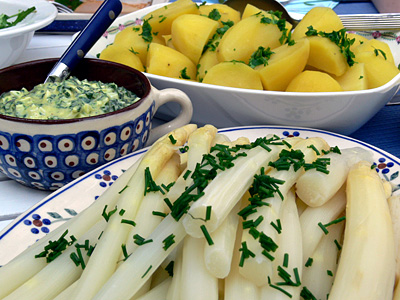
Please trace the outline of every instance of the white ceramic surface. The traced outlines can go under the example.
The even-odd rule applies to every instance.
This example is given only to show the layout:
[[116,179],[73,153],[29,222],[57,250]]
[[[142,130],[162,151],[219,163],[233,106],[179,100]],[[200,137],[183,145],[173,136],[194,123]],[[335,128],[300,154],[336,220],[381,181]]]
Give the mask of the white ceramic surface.
[[[147,150],[143,149],[115,160],[81,177],[50,195],[18,217],[0,233],[0,266],[5,264],[37,240],[87,207],[130,166]],[[219,131],[233,140],[245,135],[252,141],[259,137],[273,133],[282,138],[290,136],[311,137],[322,137],[332,146],[336,146],[340,148],[361,147],[372,152],[377,172],[384,178],[392,184],[395,194],[399,193],[400,180],[399,176],[400,166],[400,159],[386,152],[368,144],[345,136],[320,130],[303,128],[274,126],[251,126],[223,129]]]
[[51,23],[57,17],[57,10],[53,5],[43,0],[0,0],[0,14],[12,15],[21,10],[25,10],[33,6],[36,6],[36,12],[29,15],[23,21],[12,27],[3,29],[0,29],[0,68],[3,68],[12,65],[20,56],[26,48],[30,41],[35,31],[44,27]]
[[[150,74],[146,74],[154,86],[158,88],[175,87],[185,92],[193,102],[194,111],[192,122],[200,124],[210,123],[218,127],[223,127],[256,124],[270,124],[313,127],[345,134],[349,134],[357,130],[379,111],[398,92],[400,85],[400,74],[387,84],[378,88],[368,90],[330,93],[294,93],[250,90],[224,87],[176,79]],[[117,33],[135,22],[140,23],[140,18],[149,12],[165,4],[159,4],[118,18],[104,35],[94,46],[89,53],[94,58],[107,46],[112,43]],[[390,35],[373,32],[359,32],[368,38],[376,38],[384,40],[389,43],[395,56],[396,65],[400,63],[400,49],[398,33]],[[171,104],[160,109],[160,116],[167,119],[173,115],[177,108]]]

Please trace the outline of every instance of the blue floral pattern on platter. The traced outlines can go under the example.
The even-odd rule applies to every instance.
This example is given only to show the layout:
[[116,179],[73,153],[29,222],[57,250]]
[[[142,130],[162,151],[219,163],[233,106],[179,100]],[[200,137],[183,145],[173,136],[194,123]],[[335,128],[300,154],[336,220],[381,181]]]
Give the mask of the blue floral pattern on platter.
[[118,126],[109,127],[101,131],[83,131],[76,134],[64,134],[60,135],[40,134],[32,136],[17,134],[10,135],[6,132],[0,131],[0,172],[22,184],[40,189],[55,190],[88,172],[117,158],[144,147],[148,138],[151,117],[154,110],[154,103],[147,111],[138,118]]
[[[0,266],[4,264],[48,232],[53,231],[56,227],[80,212],[92,203],[130,166],[139,159],[146,149],[142,149],[113,161],[88,173],[55,192],[24,213],[0,233]],[[331,146],[337,146],[341,148],[354,147],[360,147],[372,151],[377,171],[380,175],[391,183],[396,194],[399,193],[400,178],[398,176],[400,169],[400,159],[389,154],[384,151],[363,142],[341,135],[320,130],[312,129],[277,126],[252,126],[223,129],[218,132],[226,135],[232,140],[245,135],[251,140],[269,134],[275,134],[283,138],[294,136],[306,137],[317,136],[324,138]]]

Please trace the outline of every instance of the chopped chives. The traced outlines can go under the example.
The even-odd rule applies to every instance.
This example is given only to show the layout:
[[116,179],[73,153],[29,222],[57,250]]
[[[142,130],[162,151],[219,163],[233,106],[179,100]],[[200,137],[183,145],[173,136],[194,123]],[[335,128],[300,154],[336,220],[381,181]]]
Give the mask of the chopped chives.
[[126,185],[123,189],[119,191],[119,194],[123,193],[128,187],[128,185]]
[[325,228],[326,227],[342,222],[340,221],[343,221],[347,218],[344,216],[339,218],[338,218],[328,223],[324,224]]
[[317,299],[306,286],[303,286],[302,290],[301,291],[300,296],[303,297],[304,300],[317,300]]
[[277,219],[276,221],[276,225],[272,220],[270,223],[272,227],[276,230],[278,234],[280,234],[282,230],[282,228],[281,224],[280,219]]
[[170,261],[166,267],[165,268],[166,271],[168,272],[169,276],[173,277],[174,261]]
[[107,213],[106,211],[108,206],[109,205],[105,205],[105,206],[102,213],[103,218],[107,221],[105,222],[108,222],[110,218],[117,210],[117,205],[114,209]]
[[127,224],[132,226],[136,226],[136,224],[133,220],[123,219],[121,221],[122,224]]
[[142,276],[141,278],[144,278],[148,273],[151,269],[152,267],[152,265],[150,265],[146,271]]
[[173,245],[175,242],[174,237],[175,239],[175,235],[171,234],[169,236],[165,238],[162,242],[164,243],[163,249],[166,251],[169,247]]
[[249,234],[255,239],[258,239],[260,235],[260,233],[255,227],[251,227],[249,230]]
[[172,134],[171,134],[168,136],[172,144],[176,144],[177,140],[174,138]]
[[204,235],[208,244],[209,246],[210,244],[210,246],[214,244],[214,243],[205,225],[201,225],[200,228]]
[[331,270],[327,270],[327,275],[333,277],[333,272]]
[[313,144],[307,147],[308,148],[312,148],[310,149],[315,150],[313,151],[317,154],[315,155],[320,155],[320,153],[318,149],[313,145]]
[[170,198],[165,198],[163,199],[167,206],[168,206],[171,210],[173,206],[169,199]]
[[124,215],[125,211],[126,210],[122,209],[119,211],[119,215],[122,216]]
[[156,216],[165,217],[167,216],[167,214],[163,212],[157,211],[152,211],[152,215]]
[[292,295],[288,292],[282,288],[278,286],[273,284],[269,284],[269,286],[275,289],[276,289],[281,292],[288,296],[290,298],[292,298]]
[[273,256],[265,250],[264,251],[263,249],[262,254],[266,257],[271,261],[272,261],[276,258]]
[[123,244],[121,246],[124,257],[123,261],[124,259],[124,261],[131,255],[128,255],[127,251],[126,246],[127,245]]
[[146,240],[146,239],[142,237],[138,234],[133,235],[134,243],[140,246],[148,243],[153,242],[153,240],[151,239]]
[[247,244],[246,242],[242,242],[242,247],[238,250],[241,252],[242,252],[240,259],[239,266],[242,267],[243,267],[245,259],[249,258],[251,255],[251,257],[255,257],[255,255],[252,251],[247,248]]
[[334,242],[339,251],[343,248],[342,247],[339,242],[335,239]]
[[184,173],[183,178],[184,180],[185,178],[185,180],[189,177],[192,172],[191,170],[188,170]]
[[286,268],[288,267],[289,259],[289,254],[287,253],[284,254],[283,266]]
[[305,264],[305,267],[311,267],[313,263],[313,258],[309,257]]
[[325,226],[320,222],[319,221],[318,225],[322,230],[323,231],[326,236],[329,232]]
[[212,207],[213,206],[207,206],[206,210],[206,214],[205,219],[207,221],[211,219]]

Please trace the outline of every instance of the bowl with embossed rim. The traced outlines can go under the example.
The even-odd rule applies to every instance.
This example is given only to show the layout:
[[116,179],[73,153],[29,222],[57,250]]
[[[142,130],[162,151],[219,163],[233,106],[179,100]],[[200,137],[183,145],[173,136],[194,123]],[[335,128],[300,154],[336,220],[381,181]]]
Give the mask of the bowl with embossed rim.
[[[158,90],[152,86],[144,74],[134,69],[120,64],[92,59],[83,59],[71,74],[79,79],[108,83],[112,82],[133,92],[141,99],[137,102],[116,111],[96,116],[82,118],[58,120],[38,120],[13,117],[0,114],[0,171],[12,179],[29,187],[48,190],[55,190],[94,168],[141,148],[168,132],[189,122],[192,115],[192,104],[186,94],[176,89],[170,89]],[[0,70],[0,94],[12,90],[19,90],[24,87],[29,90],[44,81],[48,73],[57,61],[56,58],[28,62],[16,65]],[[152,118],[159,107],[168,102],[174,102],[181,106],[181,110],[173,120],[157,127],[151,128]]]

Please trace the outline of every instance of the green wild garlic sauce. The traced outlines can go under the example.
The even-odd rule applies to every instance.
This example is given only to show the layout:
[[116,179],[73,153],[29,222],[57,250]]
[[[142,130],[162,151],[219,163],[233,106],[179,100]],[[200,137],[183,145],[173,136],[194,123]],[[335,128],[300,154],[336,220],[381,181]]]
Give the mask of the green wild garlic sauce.
[[51,120],[80,118],[94,116],[115,111],[128,106],[138,101],[140,98],[132,92],[123,87],[119,87],[114,83],[104,83],[97,81],[80,80],[73,76],[61,82],[49,82],[37,85],[30,91],[24,88],[19,91],[11,91],[3,93],[0,97],[0,114],[21,118]]

